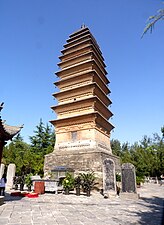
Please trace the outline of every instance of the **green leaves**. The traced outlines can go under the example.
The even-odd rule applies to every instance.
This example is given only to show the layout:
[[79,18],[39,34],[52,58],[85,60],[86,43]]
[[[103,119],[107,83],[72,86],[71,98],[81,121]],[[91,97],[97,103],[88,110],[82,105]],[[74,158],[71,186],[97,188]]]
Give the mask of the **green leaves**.
[[43,175],[44,158],[44,155],[49,153],[53,151],[55,143],[55,133],[47,123],[45,126],[41,119],[39,123],[36,127],[36,130],[34,131],[34,135],[30,137],[30,144],[28,144],[24,142],[22,137],[18,134],[9,145],[4,148],[2,162],[6,165],[10,164],[11,163],[15,163],[16,165],[16,172],[18,175],[31,173],[31,172],[35,174],[37,173],[41,175]]
[[132,163],[135,167],[137,176],[141,177],[146,176],[159,176],[164,173],[164,137],[163,135],[164,131],[164,127],[161,128],[162,134],[162,138],[157,134],[153,134],[153,138],[148,137],[144,136],[142,140],[137,143],[137,142],[130,146],[126,143],[122,144],[117,140],[111,140],[111,146],[113,153],[120,157],[121,161],[121,163]]
[[82,173],[80,174],[81,180],[81,184],[84,190],[90,190],[96,185],[95,181],[96,177],[95,178],[94,172],[90,172],[86,173]]
[[66,176],[62,183],[64,189],[69,189],[70,190],[74,188],[74,179],[72,175],[72,174],[67,172],[66,175]]

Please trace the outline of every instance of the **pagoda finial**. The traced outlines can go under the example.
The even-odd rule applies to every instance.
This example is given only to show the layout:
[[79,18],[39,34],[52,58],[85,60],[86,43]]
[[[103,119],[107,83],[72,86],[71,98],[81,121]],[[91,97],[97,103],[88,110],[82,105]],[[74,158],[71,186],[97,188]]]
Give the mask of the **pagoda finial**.
[[84,23],[81,25],[81,28],[85,28],[86,27]]
[[4,102],[3,101],[0,105],[0,112],[3,108]]

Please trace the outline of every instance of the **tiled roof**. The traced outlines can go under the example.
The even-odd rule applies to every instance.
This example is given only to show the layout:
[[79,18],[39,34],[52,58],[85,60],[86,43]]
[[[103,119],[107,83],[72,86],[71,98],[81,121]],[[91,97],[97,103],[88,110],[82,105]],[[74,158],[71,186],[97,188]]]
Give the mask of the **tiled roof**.
[[19,131],[24,127],[22,126],[12,126],[5,124],[0,118],[0,139],[6,141],[11,140],[18,132],[19,134]]
[[[12,126],[5,124],[5,121],[2,121],[1,116],[0,117],[0,140],[7,141],[12,139],[23,127],[23,125],[19,126]],[[0,104],[0,111],[2,110],[3,106],[3,104]]]

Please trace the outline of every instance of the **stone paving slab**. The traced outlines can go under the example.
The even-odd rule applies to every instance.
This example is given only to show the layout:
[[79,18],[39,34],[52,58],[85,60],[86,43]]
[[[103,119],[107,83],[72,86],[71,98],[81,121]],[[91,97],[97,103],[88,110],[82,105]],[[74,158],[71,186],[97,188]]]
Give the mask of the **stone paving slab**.
[[77,196],[73,194],[68,195],[60,194],[56,195],[47,193],[48,194],[41,195],[37,198],[19,197],[14,197],[6,194],[5,200],[5,204],[0,206],[0,225],[140,225],[162,225],[163,206],[164,198],[164,186],[160,186],[157,184],[146,184],[138,190],[141,198],[137,200],[131,199],[124,199],[113,197],[106,199],[98,193],[92,193],[91,197],[83,196],[85,195]]

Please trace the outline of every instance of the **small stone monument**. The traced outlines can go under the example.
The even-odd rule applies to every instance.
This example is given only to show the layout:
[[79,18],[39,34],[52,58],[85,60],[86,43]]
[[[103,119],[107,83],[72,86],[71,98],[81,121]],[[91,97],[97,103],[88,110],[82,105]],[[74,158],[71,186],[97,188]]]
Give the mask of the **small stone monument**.
[[108,158],[104,160],[103,165],[103,185],[104,197],[110,195],[115,195],[116,193],[116,186],[115,169],[115,165],[113,160]]
[[16,167],[15,164],[9,164],[7,170],[7,177],[6,190],[8,190],[12,189],[13,183],[13,179],[15,176]]
[[136,179],[135,168],[133,164],[129,163],[124,163],[124,165],[123,163],[121,167],[122,175],[122,190],[121,194],[122,198],[123,196],[129,198],[138,198],[136,186]]
[[0,179],[1,179],[4,173],[5,166],[6,165],[2,164],[0,166]]

